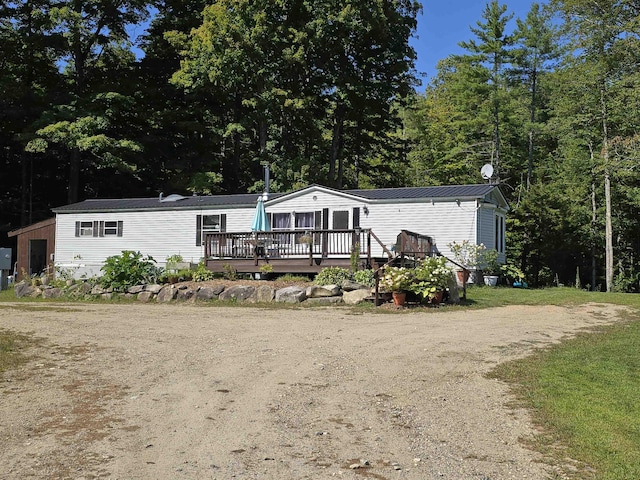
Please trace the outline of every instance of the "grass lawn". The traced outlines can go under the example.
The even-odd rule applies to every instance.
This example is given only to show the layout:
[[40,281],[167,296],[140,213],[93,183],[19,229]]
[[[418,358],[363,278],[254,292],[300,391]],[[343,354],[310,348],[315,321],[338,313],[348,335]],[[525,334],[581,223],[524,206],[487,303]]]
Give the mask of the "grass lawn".
[[[566,463],[566,458],[573,458],[572,468],[566,472],[568,477],[604,480],[621,480],[640,479],[640,309],[623,323],[586,334],[540,351],[530,357],[501,365],[490,375],[511,384],[520,405],[529,409],[536,424],[542,427],[542,433],[532,441],[531,446],[545,454],[552,463]],[[589,293],[567,288],[525,291],[477,288],[470,289],[469,300],[475,307],[511,304],[546,304],[569,305],[590,302],[619,304],[639,308],[640,295],[624,294]]]

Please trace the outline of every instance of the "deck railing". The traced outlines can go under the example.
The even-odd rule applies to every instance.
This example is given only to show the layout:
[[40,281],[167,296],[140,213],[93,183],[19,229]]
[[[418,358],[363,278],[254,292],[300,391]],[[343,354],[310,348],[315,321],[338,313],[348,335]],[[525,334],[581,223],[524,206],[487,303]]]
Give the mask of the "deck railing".
[[208,233],[204,235],[204,251],[206,259],[293,258],[322,256],[323,257],[349,256],[359,249],[359,257],[371,258],[371,229],[348,229],[346,230],[315,230],[252,232],[238,232]]

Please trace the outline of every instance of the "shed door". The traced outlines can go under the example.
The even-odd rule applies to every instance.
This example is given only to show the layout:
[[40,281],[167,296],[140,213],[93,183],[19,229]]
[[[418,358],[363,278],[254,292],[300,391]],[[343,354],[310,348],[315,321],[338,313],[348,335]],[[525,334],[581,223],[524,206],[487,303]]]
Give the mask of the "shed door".
[[35,239],[33,240],[29,240],[29,263],[28,270],[30,275],[39,275],[47,268],[47,240],[43,239]]

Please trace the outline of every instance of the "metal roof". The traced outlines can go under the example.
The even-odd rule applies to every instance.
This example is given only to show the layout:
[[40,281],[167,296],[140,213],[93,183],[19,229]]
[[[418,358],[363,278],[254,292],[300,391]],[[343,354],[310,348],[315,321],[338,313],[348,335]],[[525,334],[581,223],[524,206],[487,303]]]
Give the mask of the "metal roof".
[[366,198],[372,200],[394,200],[424,198],[480,198],[485,196],[498,186],[495,185],[483,184],[477,185],[459,185],[439,186],[417,187],[387,188],[364,190],[366,189],[348,190],[344,192],[354,195]]
[[[229,208],[242,206],[247,207],[254,207],[259,193],[242,194],[182,197],[178,195],[171,195],[167,197],[119,199],[92,199],[52,209],[54,213],[99,212],[116,211],[165,210],[186,210],[216,207]],[[299,194],[305,190],[317,187],[376,201],[411,199],[464,198],[482,198],[495,189],[498,185],[482,184],[478,185],[464,185],[396,188],[336,190],[318,185],[312,185],[295,192],[281,193],[269,193],[269,200],[279,199],[284,200],[285,196]]]

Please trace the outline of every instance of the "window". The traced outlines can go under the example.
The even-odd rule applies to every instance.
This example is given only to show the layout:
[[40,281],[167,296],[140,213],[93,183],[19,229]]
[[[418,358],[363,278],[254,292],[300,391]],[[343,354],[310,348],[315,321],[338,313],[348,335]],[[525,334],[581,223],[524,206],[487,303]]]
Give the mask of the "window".
[[76,222],[77,226],[79,223],[79,234],[76,236],[93,236],[93,222],[89,221],[90,222]]
[[349,211],[333,211],[333,230],[345,230],[349,228]]
[[272,220],[271,225],[273,230],[289,230],[291,226],[291,215],[288,213],[272,213]]
[[123,221],[79,221],[75,223],[75,237],[97,237],[114,236],[123,237]]
[[216,214],[214,215],[196,215],[196,246],[201,246],[203,242],[205,233],[218,233],[226,231],[226,214]]
[[495,249],[500,253],[504,253],[505,249],[505,218],[502,216],[496,215],[495,220]]
[[309,230],[314,229],[315,221],[315,212],[304,212],[302,213],[295,213],[295,230]]

